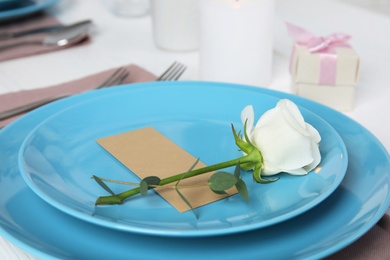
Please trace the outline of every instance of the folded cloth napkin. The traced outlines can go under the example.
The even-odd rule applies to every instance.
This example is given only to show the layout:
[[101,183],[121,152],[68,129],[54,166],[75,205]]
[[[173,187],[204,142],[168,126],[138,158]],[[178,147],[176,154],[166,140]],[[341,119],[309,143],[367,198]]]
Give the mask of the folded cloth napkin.
[[[4,111],[39,100],[62,94],[77,94],[89,90],[109,77],[117,68],[113,68],[102,72],[69,82],[53,86],[38,89],[21,91],[0,95],[0,112]],[[130,73],[126,80],[122,84],[151,81],[154,81],[156,78],[153,74],[142,68],[136,65],[128,65],[126,67]],[[0,121],[0,127],[3,127],[22,115],[17,116]]]
[[365,234],[365,235],[349,246],[325,259],[327,260],[344,260],[348,259],[359,260],[381,260],[390,259],[390,215],[385,214],[375,226]]
[[[15,21],[7,23],[0,24],[0,32],[20,32],[26,30],[34,29],[49,26],[59,25],[61,24],[57,19],[52,16],[48,14],[43,13],[39,13],[39,14]],[[16,47],[9,48],[0,52],[0,62],[2,61],[24,57],[45,53],[51,52],[66,48],[67,47],[53,46],[46,46],[35,44],[29,44]],[[17,42],[27,40],[42,39],[44,36],[44,34],[40,33],[39,34],[27,35],[22,37],[11,39],[0,40],[0,45],[5,44]],[[86,39],[77,44],[77,45],[89,43],[91,38],[87,37]]]

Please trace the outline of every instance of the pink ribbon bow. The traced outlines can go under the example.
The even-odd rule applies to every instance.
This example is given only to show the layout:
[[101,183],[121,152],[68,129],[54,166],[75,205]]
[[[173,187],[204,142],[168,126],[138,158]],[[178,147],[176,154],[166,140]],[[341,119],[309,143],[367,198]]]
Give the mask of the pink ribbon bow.
[[311,53],[320,53],[320,67],[319,84],[328,85],[334,85],[336,81],[337,56],[336,54],[335,47],[345,47],[350,48],[350,45],[346,42],[352,37],[348,35],[340,33],[331,34],[331,35],[323,37],[318,37],[302,28],[297,26],[290,23],[286,23],[287,29],[290,36],[294,39],[297,44],[306,46],[308,51]]
[[347,41],[351,39],[350,35],[339,33],[335,33],[328,36],[322,37],[318,37],[302,28],[297,26],[290,23],[286,23],[289,35],[299,44],[307,46],[308,51],[312,53],[317,52],[332,52],[333,47],[338,46],[350,47],[347,42]]

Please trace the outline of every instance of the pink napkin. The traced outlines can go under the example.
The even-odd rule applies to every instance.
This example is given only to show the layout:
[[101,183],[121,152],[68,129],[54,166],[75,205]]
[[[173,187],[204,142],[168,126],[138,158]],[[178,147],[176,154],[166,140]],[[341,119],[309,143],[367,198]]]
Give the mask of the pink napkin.
[[[3,24],[0,24],[0,32],[16,32],[49,26],[58,25],[61,23],[55,18],[47,14],[37,14],[39,15],[30,16],[27,18]],[[0,62],[2,61],[24,57],[45,53],[55,51],[66,48],[71,47],[71,46],[60,47],[56,46],[29,45],[28,45],[21,46],[15,47],[0,51]],[[0,40],[0,45],[5,44],[26,40],[41,39],[45,36],[41,33],[39,34],[28,35],[12,39]],[[85,44],[91,41],[88,36],[86,39],[75,45]]]
[[[10,109],[29,103],[46,98],[63,94],[74,94],[86,91],[103,81],[118,68],[114,68],[84,78],[53,86],[38,89],[22,91],[0,95],[0,111],[4,111]],[[135,65],[128,65],[127,68],[130,74],[122,84],[151,81],[154,81],[156,78],[153,74],[142,68]],[[20,116],[22,115],[0,121],[0,128],[8,124]]]

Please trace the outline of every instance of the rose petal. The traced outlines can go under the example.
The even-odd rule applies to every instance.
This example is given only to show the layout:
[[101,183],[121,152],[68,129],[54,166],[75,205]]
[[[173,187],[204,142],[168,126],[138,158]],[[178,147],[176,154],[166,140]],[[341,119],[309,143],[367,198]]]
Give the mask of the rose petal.
[[283,172],[295,175],[306,175],[309,171],[308,172],[305,168],[291,169],[282,169],[270,164],[271,163],[267,163],[267,167],[264,167],[262,173],[263,176],[269,176],[277,174]]
[[249,137],[251,135],[249,134],[253,131],[254,125],[254,111],[253,106],[249,105],[242,110],[241,115],[241,120],[243,124],[247,123],[247,133]]
[[287,169],[294,169],[306,166],[313,161],[311,153],[311,140],[292,130],[290,125],[284,122],[280,122],[286,124],[278,124],[278,128],[268,127],[264,127],[256,128],[253,133],[255,146],[261,151],[265,160],[272,163],[274,165],[278,165],[278,168]]
[[317,144],[321,141],[321,137],[318,131],[311,125],[307,123],[306,122],[306,127],[309,132],[313,142],[317,143]]
[[[301,170],[297,170],[313,162],[311,145],[310,132],[305,129],[305,121],[301,126],[301,118],[303,121],[303,118],[295,105],[292,106],[289,102],[282,100],[284,102],[279,102],[280,106],[277,106],[273,109],[269,110],[263,114],[257,123],[255,129],[252,133],[252,137],[254,144],[262,153],[264,161],[264,174],[270,174],[274,172],[278,169],[288,172],[291,170],[304,174]],[[290,106],[292,112],[284,111],[285,106]],[[289,120],[286,120],[286,116],[293,117]]]
[[267,162],[267,167],[264,167],[264,165],[263,165],[263,169],[261,173],[262,176],[271,176],[279,173],[283,171],[279,168],[273,166],[268,163]]
[[283,171],[281,172],[286,172],[293,175],[304,175],[308,174],[308,171],[305,170],[305,168],[300,168],[291,170]]
[[308,137],[310,134],[306,129],[306,127],[304,119],[298,108],[294,103],[289,100],[285,99],[282,100],[278,102],[278,106],[280,107],[283,114],[284,118],[295,130],[299,132],[303,135]]
[[304,167],[304,169],[308,172],[312,171],[320,162],[321,160],[321,156],[320,151],[318,147],[318,144],[314,142],[312,142],[312,150],[313,162]]
[[305,121],[299,109],[294,103],[287,99],[281,99],[276,106],[276,107],[265,112],[260,118],[256,124],[253,131],[249,131],[253,126],[254,112],[252,106],[248,106],[241,112],[241,119],[243,123],[247,120],[247,127],[250,138],[254,145],[261,151],[263,158],[263,164],[262,175],[267,176],[276,174],[282,172],[286,172],[291,174],[302,175],[306,174],[319,164],[321,159],[321,155],[319,151],[318,144],[321,140],[321,136],[316,129]]

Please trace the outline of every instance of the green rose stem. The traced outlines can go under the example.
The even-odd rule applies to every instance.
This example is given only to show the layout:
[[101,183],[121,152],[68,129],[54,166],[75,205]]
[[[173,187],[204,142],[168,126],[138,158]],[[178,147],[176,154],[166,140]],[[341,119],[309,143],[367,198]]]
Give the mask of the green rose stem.
[[[163,186],[171,183],[176,182],[182,179],[186,179],[192,177],[206,173],[222,169],[237,165],[238,163],[240,164],[253,163],[258,164],[262,162],[262,157],[258,149],[253,149],[250,153],[242,157],[235,159],[219,163],[190,171],[172,176],[166,178],[161,180],[158,186]],[[114,196],[104,196],[100,197],[96,200],[95,205],[112,204],[122,204],[124,200],[129,198],[135,195],[140,193],[140,188],[139,187],[117,194]]]

